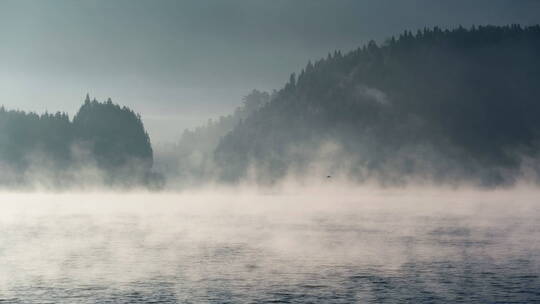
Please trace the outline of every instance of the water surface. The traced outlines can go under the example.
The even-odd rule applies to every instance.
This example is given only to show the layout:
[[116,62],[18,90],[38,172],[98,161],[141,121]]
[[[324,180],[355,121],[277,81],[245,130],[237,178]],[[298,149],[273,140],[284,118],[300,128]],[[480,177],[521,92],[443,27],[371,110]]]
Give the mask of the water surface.
[[0,303],[356,303],[446,303],[453,302],[482,303],[540,303],[540,209],[534,201],[536,193],[513,190],[494,192],[431,192],[419,194],[409,190],[394,192],[364,192],[336,190],[291,193],[207,192],[185,194],[109,193],[65,194],[2,194],[0,222]]

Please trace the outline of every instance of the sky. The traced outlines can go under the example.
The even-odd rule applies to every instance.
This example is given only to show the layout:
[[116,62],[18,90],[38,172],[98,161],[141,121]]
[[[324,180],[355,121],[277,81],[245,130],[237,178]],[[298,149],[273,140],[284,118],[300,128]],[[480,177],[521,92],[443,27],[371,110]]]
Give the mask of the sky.
[[251,89],[269,90],[281,88],[292,72],[297,72],[310,60],[316,60],[335,50],[349,51],[372,40],[381,41],[404,30],[413,30],[436,25],[445,28],[459,26],[518,23],[525,25],[540,24],[540,1],[534,0],[406,0],[325,0],[158,0],[80,0],[0,0],[0,104],[10,108],[43,112],[65,111],[74,116],[87,93],[101,100],[111,97],[114,102],[127,106],[140,113],[154,143],[175,142],[184,129],[205,123],[208,119],[232,112]]

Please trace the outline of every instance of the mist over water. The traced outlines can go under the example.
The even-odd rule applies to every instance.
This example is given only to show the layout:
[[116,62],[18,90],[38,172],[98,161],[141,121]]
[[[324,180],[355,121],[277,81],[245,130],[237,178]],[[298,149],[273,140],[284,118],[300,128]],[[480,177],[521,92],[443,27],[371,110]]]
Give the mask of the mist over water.
[[420,0],[402,1],[360,0],[322,1],[232,0],[226,1],[176,0],[79,0],[0,0],[0,282],[0,304],[181,303],[540,303],[540,55],[540,0],[483,0],[469,1]]
[[3,233],[0,245],[0,303],[238,303],[271,302],[370,303],[407,301],[421,303],[474,302],[510,302],[527,303],[540,301],[540,208],[537,203],[538,188],[523,186],[495,190],[459,189],[411,186],[402,188],[352,187],[328,181],[309,186],[283,185],[279,188],[217,187],[181,192],[170,192],[4,193],[1,197],[0,229]]

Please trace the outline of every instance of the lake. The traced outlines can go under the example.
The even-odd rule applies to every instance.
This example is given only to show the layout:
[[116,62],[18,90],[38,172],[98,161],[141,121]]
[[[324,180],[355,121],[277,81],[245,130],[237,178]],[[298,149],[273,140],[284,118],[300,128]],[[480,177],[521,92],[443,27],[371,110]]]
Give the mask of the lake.
[[208,189],[182,193],[110,192],[63,193],[0,193],[0,303],[403,303],[525,303],[540,302],[540,192],[531,188],[510,189],[493,191],[468,189],[350,189],[346,187],[315,187],[257,191],[248,189]]

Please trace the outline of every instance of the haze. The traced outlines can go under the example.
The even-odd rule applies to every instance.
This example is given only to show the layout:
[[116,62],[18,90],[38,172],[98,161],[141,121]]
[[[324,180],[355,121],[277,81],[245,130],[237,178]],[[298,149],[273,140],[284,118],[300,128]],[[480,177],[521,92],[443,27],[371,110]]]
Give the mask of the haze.
[[184,128],[197,126],[210,118],[229,113],[241,102],[241,98],[254,88],[270,91],[281,87],[291,72],[297,71],[309,61],[317,59],[336,49],[347,51],[367,43],[370,39],[383,40],[406,29],[414,30],[437,25],[442,27],[469,26],[475,24],[535,24],[540,22],[540,1],[487,0],[477,1],[310,1],[306,0],[294,1],[126,1],[19,1],[1,0],[0,5],[0,65],[0,98],[6,107],[40,112],[61,110],[73,115],[88,92],[102,100],[110,96],[116,102],[130,107],[140,113],[154,143],[176,141]]
[[312,0],[177,0],[70,0],[30,1],[0,0],[0,267],[0,303],[540,303],[540,209],[537,202],[540,194],[540,1],[481,0],[473,1],[412,0],[408,1]]

